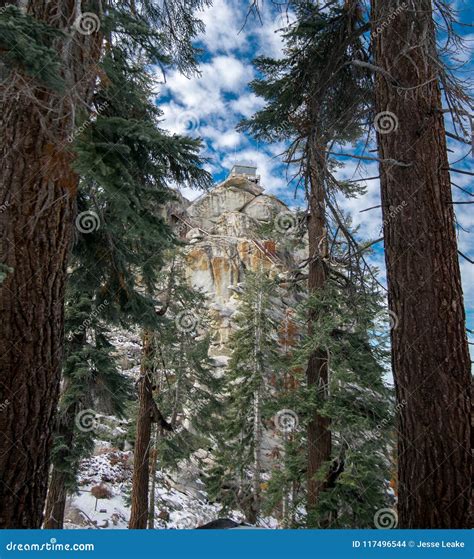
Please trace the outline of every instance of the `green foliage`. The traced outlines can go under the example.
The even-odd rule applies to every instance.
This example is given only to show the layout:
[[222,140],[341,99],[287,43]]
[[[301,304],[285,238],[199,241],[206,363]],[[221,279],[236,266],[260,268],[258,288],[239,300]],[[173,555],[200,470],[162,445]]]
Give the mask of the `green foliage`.
[[361,113],[355,109],[364,106],[370,96],[371,80],[368,72],[353,65],[352,60],[364,56],[363,32],[365,28],[360,24],[357,3],[345,3],[333,0],[321,6],[317,3],[309,0],[302,0],[291,4],[297,20],[285,30],[283,57],[279,60],[265,57],[257,58],[254,62],[259,77],[250,84],[253,92],[264,99],[267,105],[239,125],[239,129],[248,131],[257,139],[270,142],[285,141],[289,144],[284,156],[288,162],[296,162],[300,167],[299,178],[308,181],[310,174],[310,150],[323,150],[333,141],[342,142],[355,140],[360,134],[365,121]]
[[[65,317],[65,352],[63,370],[63,388],[57,417],[56,432],[52,455],[52,461],[56,468],[65,474],[67,490],[75,489],[80,460],[92,452],[97,428],[95,414],[100,412],[123,417],[125,409],[125,402],[130,397],[131,389],[130,381],[117,368],[113,353],[115,348],[109,342],[103,318],[108,301],[102,302],[98,307],[93,292],[84,292],[81,286],[69,285]],[[88,419],[81,414],[89,415]]]
[[[75,155],[74,166],[80,178],[77,201],[78,215],[76,222],[77,236],[70,262],[69,286],[66,309],[66,348],[63,373],[64,380],[53,454],[54,465],[68,474],[68,487],[73,489],[79,461],[92,451],[95,430],[78,429],[78,413],[88,408],[120,416],[130,409],[128,381],[117,369],[106,325],[160,329],[165,320],[157,311],[162,304],[159,297],[160,272],[166,262],[168,252],[177,242],[165,220],[165,204],[173,198],[172,187],[177,184],[201,188],[210,185],[210,175],[201,168],[200,140],[170,134],[160,126],[161,111],[153,101],[154,87],[151,64],[175,65],[182,69],[195,70],[195,52],[190,42],[199,28],[199,22],[190,12],[206,2],[187,2],[174,25],[171,14],[157,14],[152,2],[140,2],[140,12],[131,9],[129,4],[114,2],[101,20],[101,31],[107,38],[107,47],[100,61],[99,78],[87,111],[78,112],[75,132],[69,139]],[[198,343],[193,349],[198,352]]]
[[209,472],[207,483],[210,496],[222,503],[227,510],[240,509],[250,520],[260,512],[260,479],[261,471],[257,471],[256,454],[261,455],[262,439],[262,431],[269,416],[270,403],[274,396],[269,388],[271,375],[275,375],[278,368],[277,322],[272,316],[272,304],[271,295],[276,287],[275,281],[268,276],[268,272],[260,270],[256,272],[247,271],[240,297],[239,311],[235,320],[237,329],[231,339],[230,347],[232,352],[228,370],[225,375],[224,402],[224,413],[216,435],[215,463]]
[[37,80],[53,90],[60,91],[64,89],[64,80],[61,74],[61,61],[55,46],[55,40],[66,37],[62,32],[36,19],[32,16],[24,13],[14,5],[8,5],[0,9],[0,48],[2,52],[2,61],[8,70],[19,69],[28,76]]
[[[306,324],[309,315],[314,319],[311,335],[304,334],[295,347],[292,356],[295,390],[279,391],[279,407],[293,410],[299,418],[299,428],[287,435],[283,464],[277,467],[268,486],[273,505],[281,502],[288,493],[294,493],[291,509],[286,519],[287,525],[340,528],[368,528],[373,526],[373,516],[376,510],[388,505],[387,485],[390,478],[390,454],[394,442],[392,438],[393,414],[393,394],[383,381],[388,368],[388,329],[374,336],[384,309],[374,283],[368,290],[369,279],[357,280],[347,269],[330,276],[325,288],[311,295],[299,310],[299,325]],[[331,461],[322,467],[317,477],[326,484],[315,511],[305,518],[300,515],[305,485],[300,483],[305,476],[306,425],[316,410],[322,416],[330,418],[333,447]],[[328,353],[329,384],[310,391],[305,382],[304,370],[314,347],[325,347]],[[340,283],[341,275],[347,279],[342,287]]]
[[166,293],[168,310],[154,336],[154,352],[151,367],[153,371],[156,388],[155,400],[161,412],[172,425],[173,430],[161,438],[159,447],[160,465],[164,467],[176,468],[180,460],[187,460],[196,450],[209,447],[216,421],[221,412],[218,397],[222,390],[222,381],[214,376],[210,359],[208,355],[210,341],[209,330],[209,320],[205,304],[205,296],[188,285],[183,266],[183,255],[176,254],[172,259],[169,269],[162,273],[160,283],[162,291]]

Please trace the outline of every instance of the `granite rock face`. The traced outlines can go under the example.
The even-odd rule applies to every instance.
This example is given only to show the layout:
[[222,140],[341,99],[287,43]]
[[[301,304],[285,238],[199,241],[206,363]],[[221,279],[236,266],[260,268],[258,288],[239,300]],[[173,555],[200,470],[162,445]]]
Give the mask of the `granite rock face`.
[[[224,375],[230,355],[229,338],[235,327],[234,318],[238,310],[239,301],[238,294],[248,270],[266,269],[271,276],[280,278],[281,282],[274,295],[273,319],[283,322],[298,304],[290,284],[285,281],[291,270],[296,268],[306,256],[306,250],[288,250],[288,235],[275,235],[271,233],[275,225],[277,230],[282,216],[291,222],[293,214],[284,203],[273,195],[266,194],[260,184],[244,177],[233,176],[203,195],[183,209],[179,232],[188,245],[185,250],[185,272],[190,283],[208,296],[213,335],[210,353],[215,365],[215,375]],[[264,466],[270,466],[271,457],[276,455],[282,441],[270,424],[264,433]]]

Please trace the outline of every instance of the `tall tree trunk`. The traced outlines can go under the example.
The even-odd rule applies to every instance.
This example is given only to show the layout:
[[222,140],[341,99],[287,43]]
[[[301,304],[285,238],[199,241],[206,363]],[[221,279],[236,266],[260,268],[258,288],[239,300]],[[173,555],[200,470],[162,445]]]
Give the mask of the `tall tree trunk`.
[[[326,249],[326,224],[323,173],[323,166],[319,160],[320,155],[313,152],[311,155],[308,229],[309,243],[309,271],[308,288],[310,294],[324,289],[326,281],[326,271],[322,258]],[[329,419],[315,412],[308,424],[307,431],[308,451],[307,474],[307,508],[309,515],[309,524],[315,524],[310,514],[316,507],[324,482],[316,479],[316,475],[324,463],[331,459],[331,436]],[[328,380],[328,357],[325,348],[315,348],[309,359],[306,374],[308,387],[319,394],[319,398],[324,395],[327,389]],[[313,311],[309,318],[308,332],[310,336],[314,334],[314,327],[317,317]]]
[[[375,64],[393,76],[388,80],[381,72],[376,75],[376,112],[388,111],[385,121],[376,115],[380,159],[391,159],[408,164],[404,166],[382,162],[380,170],[389,307],[399,325],[392,329],[392,363],[399,406],[398,478],[399,484],[398,516],[400,528],[467,528],[469,524],[469,508],[471,473],[470,438],[470,362],[464,324],[465,318],[457,250],[441,97],[436,66],[435,39],[431,2],[427,0],[406,0],[403,4],[386,0],[372,0],[373,29],[381,27],[373,36]],[[396,9],[396,18],[387,25],[382,25]]]
[[154,404],[153,397],[153,386],[150,374],[150,364],[153,353],[153,334],[149,331],[143,331],[143,345],[140,378],[138,382],[138,390],[139,394],[136,436],[134,451],[134,466],[132,484],[131,514],[129,524],[129,529],[146,529],[147,524],[148,508],[149,463],[151,434]]
[[74,126],[75,107],[79,98],[87,106],[88,93],[95,80],[95,72],[90,70],[98,59],[101,39],[99,34],[69,38],[77,13],[74,1],[44,0],[22,3],[30,15],[68,33],[58,38],[55,48],[63,64],[63,76],[66,82],[66,93],[56,93],[15,69],[1,86],[2,108],[0,151],[2,174],[0,186],[0,205],[7,209],[0,213],[0,244],[1,262],[11,269],[0,288],[0,368],[2,372],[0,402],[9,401],[8,412],[0,414],[0,528],[40,528],[46,493],[53,417],[57,404],[63,336],[63,307],[66,266],[73,230],[76,191],[78,178],[71,168],[71,156],[66,147]]
[[[63,529],[64,517],[67,493],[67,489],[68,473],[58,467],[54,462],[49,482],[45,510],[43,528],[48,529]],[[67,411],[59,416],[60,418],[58,431],[54,435],[61,438],[61,443],[64,449],[57,458],[64,469],[64,463],[73,447],[74,441],[74,421],[79,407],[74,403],[68,407]],[[85,337],[84,332],[79,335]]]
[[253,415],[254,463],[254,471],[252,483],[253,487],[252,496],[253,503],[252,505],[256,520],[260,514],[261,500],[261,474],[262,430],[261,405],[261,395],[264,367],[261,356],[262,322],[264,318],[262,311],[262,289],[260,285],[256,300],[255,319],[254,363],[254,380],[257,384],[253,396]]
[[155,428],[154,446],[151,451],[150,471],[151,475],[151,481],[149,493],[149,501],[148,524],[148,529],[154,529],[155,509],[156,480],[156,472],[158,451],[159,431],[159,427],[157,424]]
[[0,188],[0,202],[8,207],[0,216],[0,231],[2,262],[13,269],[0,287],[0,366],[2,377],[0,401],[9,401],[8,411],[0,416],[0,528],[40,528],[46,492],[53,418],[58,397],[63,329],[63,304],[67,257],[71,238],[74,209],[74,196],[67,182],[74,186],[77,180],[65,159],[60,164],[62,179],[52,175],[43,167],[49,143],[32,111],[27,113],[7,102],[4,115],[2,148],[3,176]]
[[48,490],[45,511],[45,520],[43,526],[46,529],[63,529],[66,500],[67,496],[66,485],[66,474],[54,466],[51,475]]

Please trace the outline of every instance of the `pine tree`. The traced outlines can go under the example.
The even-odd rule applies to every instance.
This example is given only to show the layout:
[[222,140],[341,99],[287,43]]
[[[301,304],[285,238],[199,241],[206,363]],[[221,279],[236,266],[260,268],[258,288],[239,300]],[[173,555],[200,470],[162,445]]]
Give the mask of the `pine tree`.
[[[343,267],[334,260],[325,289],[310,295],[298,310],[299,317],[294,321],[300,336],[292,345],[290,367],[292,382],[286,382],[278,388],[276,406],[294,415],[294,425],[282,425],[284,436],[284,451],[280,463],[275,466],[269,483],[268,498],[268,513],[272,512],[286,497],[288,510],[283,520],[290,527],[352,528],[373,527],[375,512],[389,505],[387,492],[390,475],[389,449],[393,443],[391,436],[394,412],[393,398],[383,379],[387,369],[387,348],[389,331],[385,324],[379,324],[385,312],[375,282],[369,278],[357,279],[346,262]],[[301,515],[305,494],[300,481],[306,469],[304,453],[307,442],[306,424],[315,412],[330,420],[333,444],[331,454],[316,474],[323,487],[316,507]],[[320,384],[316,392],[310,390],[303,376],[305,361],[315,345],[325,346],[329,357],[327,386]],[[311,312],[318,317],[312,334],[305,334],[302,326]]]
[[97,413],[102,412],[123,417],[126,399],[130,396],[131,387],[128,380],[117,369],[113,352],[114,348],[109,342],[102,318],[105,309],[108,304],[107,299],[97,308],[92,293],[88,293],[76,285],[70,288],[72,292],[67,298],[65,327],[66,331],[65,356],[63,368],[63,387],[56,422],[52,455],[53,467],[49,484],[45,513],[44,528],[62,528],[67,494],[72,494],[77,487],[77,477],[80,461],[92,452],[98,424]]
[[[156,121],[159,114],[142,87],[150,82],[147,72],[153,63],[164,67],[173,63],[185,73],[196,69],[191,41],[202,26],[193,13],[208,3],[202,0],[156,3],[148,1],[136,3],[110,2],[105,6],[100,0],[90,3],[26,2],[0,10],[2,56],[2,95],[5,99],[3,117],[2,162],[6,172],[0,191],[0,199],[9,206],[8,221],[2,220],[3,269],[9,269],[0,291],[0,303],[3,313],[1,344],[4,396],[12,400],[11,414],[1,414],[0,470],[3,482],[0,492],[0,527],[40,527],[46,488],[53,418],[58,396],[63,337],[64,301],[67,266],[77,209],[97,214],[102,225],[110,224],[105,244],[94,246],[86,259],[95,267],[92,254],[103,256],[108,246],[110,275],[104,280],[104,290],[111,302],[119,302],[129,319],[140,309],[150,311],[153,305],[149,297],[131,297],[134,279],[126,275],[127,266],[121,265],[124,255],[131,263],[133,252],[116,250],[122,239],[111,235],[136,226],[135,245],[145,237],[145,225],[152,226],[151,212],[140,222],[141,203],[163,198],[162,186],[170,179],[207,183],[206,174],[197,170],[199,144],[191,139],[174,137],[160,130]],[[143,281],[152,276],[159,257],[152,255]],[[116,219],[114,228],[108,210],[116,210],[124,220],[120,228]],[[138,102],[142,112],[123,115],[127,108]],[[25,452],[10,448],[10,440],[21,440]],[[108,119],[99,100],[108,99],[111,115]],[[88,136],[96,134],[88,146],[80,140],[83,132]],[[141,95],[127,97],[135,85],[141,89]],[[146,104],[148,121],[140,124]],[[119,75],[124,92],[120,97]],[[125,100],[117,114],[119,99]]]
[[[161,215],[165,203],[173,197],[167,181],[192,182],[194,187],[207,184],[208,175],[197,168],[199,160],[196,154],[199,146],[198,141],[170,135],[157,127],[160,110],[147,101],[151,96],[151,81],[140,64],[132,66],[119,47],[109,51],[103,62],[104,73],[107,77],[107,87],[99,88],[93,100],[98,113],[96,119],[87,126],[76,140],[78,156],[76,166],[82,177],[78,202],[79,207],[78,228],[81,234],[74,248],[75,269],[70,280],[92,292],[99,304],[106,299],[111,303],[106,308],[105,318],[110,322],[125,326],[157,324],[156,303],[156,286],[157,274],[164,262],[163,251],[175,242],[171,231]],[[69,420],[70,430],[74,425],[71,414]],[[51,489],[53,493],[60,490],[53,485]],[[98,160],[102,163],[98,166],[93,163]]]
[[[151,511],[155,504],[148,501],[150,469],[149,464],[152,447],[151,437],[153,424],[157,424],[158,435],[154,450],[161,467],[177,467],[180,460],[189,458],[193,451],[209,446],[209,435],[212,431],[212,418],[218,407],[215,396],[219,391],[219,380],[213,377],[208,357],[209,341],[203,295],[188,286],[182,267],[182,258],[175,255],[169,268],[158,283],[166,294],[166,312],[162,317],[159,328],[155,330],[147,329],[143,334],[144,342],[139,387],[137,426],[135,439],[134,468],[132,484],[132,507],[129,528],[142,529],[152,522]],[[152,487],[156,480],[152,476]],[[156,467],[151,470],[155,476]]]
[[[94,64],[98,64],[103,36],[101,32],[87,35],[71,30],[76,16],[73,4],[45,1],[16,3],[26,7],[4,6],[0,14],[0,29],[2,57],[2,130],[0,150],[4,172],[0,186],[0,199],[9,206],[1,221],[2,263],[11,269],[0,288],[0,308],[3,316],[0,343],[2,379],[2,398],[11,400],[10,413],[0,416],[0,470],[2,481],[0,492],[0,528],[38,528],[41,523],[46,492],[53,417],[58,398],[62,351],[66,265],[73,233],[75,196],[78,178],[71,165],[72,159],[67,140],[74,128],[74,115],[79,104],[88,107],[95,82]],[[11,441],[19,441],[13,447]]]
[[[471,476],[470,361],[465,329],[465,316],[457,251],[442,98],[447,100],[454,122],[459,124],[459,112],[466,98],[453,75],[447,73],[437,49],[431,1],[427,0],[403,3],[374,0],[371,7],[372,37],[375,67],[375,124],[379,151],[385,250],[390,309],[399,320],[401,326],[392,330],[392,364],[399,403],[406,401],[400,412],[398,431],[399,526],[403,528],[467,528],[470,524]],[[448,33],[454,42],[451,10],[442,2],[435,5],[449,26]],[[397,215],[390,215],[396,207],[403,210]]]
[[275,367],[277,363],[277,324],[271,313],[272,307],[271,294],[275,287],[275,280],[270,278],[267,271],[261,269],[255,272],[247,270],[240,297],[238,315],[235,320],[237,329],[231,340],[231,357],[225,377],[226,383],[224,390],[225,398],[223,402],[224,414],[218,434],[215,462],[209,474],[208,485],[211,497],[221,502],[228,511],[237,508],[243,512],[250,523],[255,524],[260,516],[262,505],[262,440],[265,423],[266,409],[273,396],[269,390],[271,374],[275,375]]
[[[364,28],[360,26],[360,11],[356,2],[330,2],[321,7],[318,2],[304,0],[293,3],[297,21],[284,32],[284,57],[279,60],[260,58],[254,64],[263,77],[252,82],[253,91],[266,101],[266,106],[241,125],[258,139],[266,141],[288,141],[290,146],[285,153],[287,163],[297,163],[297,182],[304,186],[308,201],[309,270],[308,287],[312,295],[324,290],[328,279],[326,260],[331,242],[328,212],[336,213],[331,198],[336,190],[350,196],[355,193],[349,185],[338,185],[332,173],[335,164],[329,156],[333,143],[354,140],[360,133],[361,119],[353,115],[353,108],[363,104],[371,82],[365,70],[360,71],[350,64],[356,52],[363,51],[362,36]],[[316,508],[324,483],[316,476],[321,466],[329,460],[332,450],[330,423],[325,416],[316,413],[307,425],[308,464],[307,471],[307,506],[309,510]],[[308,358],[306,373],[308,387],[315,393],[320,385],[328,386],[328,354],[326,348],[315,346]],[[310,338],[319,317],[310,309],[308,331]],[[339,215],[335,215],[338,226],[342,225]]]

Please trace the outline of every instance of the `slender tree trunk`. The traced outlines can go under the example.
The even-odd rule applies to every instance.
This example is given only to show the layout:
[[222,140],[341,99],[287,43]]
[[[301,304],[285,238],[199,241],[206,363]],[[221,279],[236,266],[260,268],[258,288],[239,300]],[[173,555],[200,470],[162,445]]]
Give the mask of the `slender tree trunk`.
[[134,466],[132,482],[132,490],[131,513],[129,524],[129,529],[146,529],[147,523],[148,507],[149,462],[151,433],[153,418],[153,400],[152,381],[150,375],[150,363],[153,353],[153,334],[149,331],[145,331],[143,335],[143,347],[140,378],[138,382],[138,407],[136,437],[134,452]]
[[262,437],[261,414],[261,398],[260,391],[258,388],[254,394],[254,411],[253,418],[254,426],[253,424],[254,434],[254,465],[253,488],[253,507],[257,518],[260,512],[261,490],[260,486],[261,484],[261,455]]
[[156,479],[156,472],[158,451],[159,429],[158,425],[156,425],[155,429],[154,446],[151,451],[151,460],[150,465],[151,481],[149,495],[149,504],[148,525],[148,529],[154,529],[155,507]]
[[261,356],[261,321],[265,319],[262,315],[262,291],[260,287],[256,299],[257,305],[255,311],[255,331],[254,354],[254,379],[257,384],[253,397],[253,427],[254,449],[254,464],[253,487],[253,507],[255,515],[256,520],[260,512],[261,490],[261,457],[262,435],[261,400],[261,385],[263,381],[263,372],[264,368]]
[[48,490],[45,512],[45,520],[43,526],[46,529],[63,529],[66,500],[67,496],[66,485],[66,474],[60,471],[57,467],[53,467],[52,473],[50,479]]
[[5,209],[0,215],[0,262],[11,269],[0,287],[0,368],[2,372],[0,402],[9,401],[8,412],[0,414],[0,528],[40,528],[47,485],[53,417],[58,398],[63,330],[63,307],[66,266],[72,236],[78,178],[71,168],[68,138],[74,129],[75,109],[80,98],[85,106],[96,74],[92,69],[98,59],[101,39],[98,33],[93,36],[76,35],[68,39],[77,13],[74,1],[42,0],[22,3],[30,15],[68,33],[58,37],[55,47],[63,65],[61,71],[66,83],[65,92],[56,93],[17,70],[13,70],[0,87],[2,102],[0,153],[2,168],[0,187],[0,203]]
[[[391,74],[393,81],[379,73],[376,77],[376,112],[389,111],[384,122],[378,114],[378,141],[380,158],[406,163],[409,167],[381,162],[380,172],[389,304],[396,326],[392,331],[392,363],[399,406],[398,478],[399,484],[398,518],[400,528],[468,528],[471,473],[470,438],[470,362],[465,331],[465,317],[457,251],[442,106],[436,66],[435,39],[430,0],[406,0],[403,4],[386,0],[372,0],[373,28],[381,28],[373,37],[375,64]],[[398,8],[396,19],[387,25],[381,25]]]
[[[61,529],[63,528],[67,491],[67,483],[68,473],[58,467],[54,462],[49,482],[45,510],[43,528],[48,529]],[[74,423],[78,408],[77,404],[72,404],[67,410],[64,415],[60,415],[60,424],[57,433],[54,435],[62,438],[61,442],[64,446],[63,455],[58,457],[58,461],[61,461],[64,469],[64,462],[73,446],[74,442]],[[82,332],[79,336],[86,336]]]
[[[311,158],[311,172],[310,183],[308,228],[310,257],[308,287],[310,294],[324,289],[326,282],[326,272],[322,258],[326,249],[326,224],[323,177],[322,167],[318,154],[312,153]],[[331,459],[331,436],[329,419],[315,412],[308,424],[307,430],[308,448],[307,479],[307,506],[310,524],[314,523],[311,518],[311,512],[316,507],[324,482],[316,480],[316,475],[324,463]],[[310,389],[317,391],[320,397],[324,395],[327,389],[328,380],[328,357],[325,348],[316,348],[309,359],[306,372],[307,384]],[[313,312],[309,319],[308,333],[311,337],[317,317]]]

